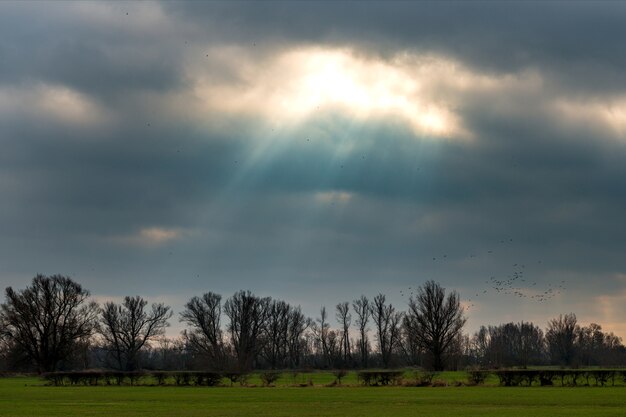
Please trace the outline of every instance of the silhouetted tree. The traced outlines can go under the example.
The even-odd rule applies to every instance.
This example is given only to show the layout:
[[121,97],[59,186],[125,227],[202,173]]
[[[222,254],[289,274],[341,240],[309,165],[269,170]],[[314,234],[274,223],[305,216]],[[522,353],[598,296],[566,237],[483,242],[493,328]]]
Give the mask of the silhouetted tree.
[[336,368],[341,365],[341,336],[339,331],[333,330],[329,330],[327,333],[326,347],[327,349],[327,362],[331,368]]
[[80,342],[89,338],[94,332],[98,310],[96,302],[88,302],[89,292],[67,277],[60,275],[46,276],[39,274],[32,281],[31,286],[17,292],[10,287],[6,288],[6,301],[0,307],[0,329],[8,342],[21,351],[37,368],[40,372],[56,370],[59,363],[72,355]]
[[545,344],[543,332],[539,327],[527,322],[522,322],[518,325],[519,331],[519,338],[518,349],[516,349],[518,356],[518,366],[526,367],[532,364],[537,364],[541,363],[545,348]]
[[605,333],[603,345],[600,352],[596,353],[595,356],[598,360],[598,365],[605,366],[613,366],[618,365],[622,366],[626,361],[626,349],[622,343],[621,338],[612,333]]
[[352,317],[349,311],[349,302],[345,302],[337,304],[336,309],[336,317],[338,321],[342,326],[341,339],[341,347],[343,359],[344,366],[348,365],[350,361],[351,348],[350,344],[349,329],[351,322]]
[[576,330],[575,342],[577,349],[579,363],[585,366],[598,365],[601,361],[600,355],[604,354],[604,342],[605,337],[603,332],[601,326],[595,323],[591,323],[589,326],[579,327]]
[[400,340],[400,330],[399,325],[402,318],[402,314],[396,311],[391,303],[386,304],[386,297],[382,294],[378,294],[374,299],[371,308],[371,315],[376,328],[376,334],[378,346],[382,361],[384,367],[390,367],[392,355]]
[[604,333],[600,324],[592,323],[587,326],[577,327],[575,344],[577,356],[575,364],[579,364],[585,366],[611,366],[624,364],[619,360],[623,358],[624,348],[620,338],[611,333]]
[[263,355],[272,369],[283,366],[287,356],[289,320],[290,306],[286,302],[277,300],[272,300],[269,306],[267,322],[267,332],[266,330],[267,339],[263,349]]
[[190,349],[194,352],[208,359],[210,364],[209,366],[214,369],[221,369],[225,366],[224,355],[224,344],[221,326],[221,314],[222,310],[221,301],[221,295],[212,292],[208,292],[199,297],[194,297],[185,305],[185,309],[180,315],[180,320],[191,327],[190,332],[185,332],[184,337]]
[[525,367],[531,364],[539,364],[542,360],[544,348],[544,341],[543,332],[536,326],[531,323],[509,323],[496,326],[483,327],[473,336],[473,346],[479,357],[479,361],[484,365],[493,367],[506,366],[520,366]]
[[132,297],[126,296],[122,304],[107,302],[101,310],[101,333],[105,342],[105,347],[113,356],[118,369],[130,371],[138,369],[139,365],[139,351],[152,340],[164,334],[165,328],[169,325],[168,320],[172,315],[170,308],[162,303],[153,303],[150,310],[146,310],[147,301],[139,296]]
[[352,306],[356,314],[356,324],[359,329],[359,338],[357,342],[362,369],[368,367],[369,349],[370,349],[368,337],[368,323],[370,318],[371,312],[369,300],[363,295],[358,299],[353,301]]
[[325,306],[320,307],[320,317],[316,319],[316,322],[313,327],[313,330],[316,336],[317,342],[322,355],[322,361],[325,366],[332,366],[332,360],[329,347],[328,341],[330,329],[330,326],[328,322],[327,311]]
[[446,354],[446,367],[451,370],[455,371],[460,369],[467,360],[469,356],[470,352],[470,341],[469,336],[459,332],[458,334],[451,343]]
[[0,315],[0,371],[4,371],[8,370],[11,366],[9,362],[11,347],[8,340],[5,335],[6,333]]
[[414,321],[410,315],[404,314],[401,327],[401,348],[406,360],[407,364],[411,366],[422,366],[422,349],[417,339],[413,336],[414,332]]
[[431,354],[434,370],[439,371],[444,369],[444,359],[452,343],[459,335],[466,321],[463,315],[463,310],[460,304],[459,296],[454,290],[446,297],[444,288],[434,281],[429,281],[419,288],[415,297],[411,296],[409,300],[409,318],[411,333],[411,337],[416,338],[417,342],[423,349]]
[[[182,338],[168,338],[163,336],[156,339],[146,351],[148,357],[147,361],[151,369],[166,370],[179,370],[186,369],[187,365],[186,361],[189,348],[187,344],[188,339]],[[202,370],[206,369],[203,365]]]
[[576,353],[575,341],[578,330],[576,314],[570,313],[565,315],[559,315],[559,317],[549,321],[546,333],[546,340],[552,363],[561,365],[570,366],[574,364]]
[[249,291],[239,291],[226,301],[224,305],[224,312],[229,318],[228,330],[237,361],[238,370],[245,371],[251,369],[266,340],[267,320],[270,303],[270,298],[261,298],[254,295]]
[[479,329],[473,336],[471,342],[471,346],[472,354],[476,362],[481,365],[486,366],[494,366],[490,362],[488,358],[489,351],[490,347],[490,334],[489,330],[486,326],[482,325]]
[[289,313],[288,320],[287,347],[290,366],[294,368],[300,366],[300,362],[305,349],[306,343],[304,337],[306,330],[310,327],[312,323],[311,319],[305,317],[299,306],[296,308],[292,308]]

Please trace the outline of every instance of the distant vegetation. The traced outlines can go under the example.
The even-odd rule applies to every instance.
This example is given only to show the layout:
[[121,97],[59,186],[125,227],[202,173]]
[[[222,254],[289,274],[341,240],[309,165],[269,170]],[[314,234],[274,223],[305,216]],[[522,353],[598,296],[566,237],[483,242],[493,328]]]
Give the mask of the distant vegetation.
[[[425,282],[410,299],[408,311],[399,311],[381,293],[372,298],[364,296],[338,304],[334,310],[334,322],[323,305],[317,318],[305,317],[300,308],[281,300],[257,296],[248,291],[238,291],[222,303],[222,295],[210,292],[191,298],[176,318],[188,326],[179,338],[167,339],[163,333],[174,316],[170,307],[160,303],[151,303],[139,296],[126,296],[121,303],[95,304],[87,290],[67,277],[38,275],[24,290],[6,289],[4,303],[0,305],[0,371],[17,371],[46,372],[95,369],[130,372],[149,371],[159,380],[158,371],[188,371],[197,373],[179,373],[180,378],[205,373],[203,383],[208,383],[210,374],[230,379],[231,384],[243,380],[251,370],[263,370],[265,385],[273,385],[276,375],[271,370],[336,369],[338,383],[346,369],[393,369],[403,367],[418,367],[425,370],[523,368],[541,365],[576,368],[593,366],[614,367],[626,364],[626,350],[618,336],[603,332],[600,325],[579,326],[573,313],[551,319],[545,332],[532,323],[524,322],[481,327],[474,335],[463,334],[465,319],[457,292],[448,292],[434,281]],[[541,381],[547,374],[527,373],[523,378]],[[387,378],[392,374],[367,375],[362,373],[363,378]],[[481,374],[475,374],[477,384]]]

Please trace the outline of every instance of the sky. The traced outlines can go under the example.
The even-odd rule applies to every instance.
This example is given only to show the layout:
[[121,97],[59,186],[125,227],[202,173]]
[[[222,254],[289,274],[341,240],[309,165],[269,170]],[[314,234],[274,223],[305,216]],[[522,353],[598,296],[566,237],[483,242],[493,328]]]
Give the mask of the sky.
[[[620,336],[626,336],[626,55],[626,4],[618,2],[228,2],[0,2],[0,287],[25,288],[36,273],[70,275],[101,301],[137,294],[170,305],[177,314],[189,298],[211,290],[227,297],[241,289],[286,300],[315,318],[321,307],[381,292],[400,310],[406,309],[409,294],[429,279],[459,293],[468,318],[466,333],[482,325],[531,320],[544,329],[549,318],[574,311],[582,324],[595,322]],[[175,336],[182,328],[175,314],[169,334]]]

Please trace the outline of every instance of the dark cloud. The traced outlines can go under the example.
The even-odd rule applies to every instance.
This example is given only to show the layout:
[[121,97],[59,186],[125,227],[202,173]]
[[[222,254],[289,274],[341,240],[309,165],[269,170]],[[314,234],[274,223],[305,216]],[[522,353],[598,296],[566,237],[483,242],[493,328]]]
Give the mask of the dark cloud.
[[[181,69],[181,34],[164,31],[160,33],[158,27],[140,30],[136,28],[138,17],[128,18],[120,7],[102,4],[90,10],[88,4],[79,5],[43,3],[32,3],[28,6],[5,2],[0,19],[0,51],[3,58],[0,62],[0,84],[27,85],[39,82],[64,85],[103,98],[118,94],[127,94],[132,91],[152,90],[161,91],[176,88],[183,80]],[[96,16],[107,12],[101,21]]]
[[453,56],[474,67],[493,72],[513,72],[523,68],[541,68],[551,73],[555,81],[566,83],[569,87],[610,93],[616,86],[623,90],[620,74],[626,63],[626,54],[619,41],[626,36],[623,20],[626,16],[626,7],[620,3],[550,2],[539,5],[527,2],[380,2],[368,2],[357,5],[350,1],[326,3],[312,2],[284,2],[166,3],[165,7],[204,28],[209,33],[228,41],[265,48],[288,43],[337,43],[351,46],[358,45],[363,52],[383,55],[408,49],[420,52],[435,52]]
[[[8,146],[15,150],[10,164],[2,170],[19,178],[12,197],[4,204],[15,218],[3,223],[5,236],[71,233],[116,236],[133,233],[146,226],[227,228],[221,234],[275,236],[279,240],[303,221],[314,222],[302,235],[315,234],[320,227],[361,240],[363,234],[380,237],[385,246],[396,239],[399,246],[438,241],[442,249],[454,234],[468,245],[510,234],[535,245],[538,234],[545,243],[566,239],[587,242],[589,246],[623,243],[623,232],[613,219],[624,207],[625,173],[617,155],[624,153],[623,145],[612,142],[588,142],[586,138],[543,136],[539,127],[532,131],[510,120],[506,130],[485,126],[479,143],[442,142],[416,138],[408,131],[367,124],[349,140],[355,145],[349,153],[337,156],[334,148],[312,136],[289,131],[290,139],[268,159],[253,160],[250,140],[245,137],[206,137],[174,127],[152,133],[149,127],[124,132],[116,131],[87,140],[65,135],[51,136],[50,132],[24,130]],[[216,207],[238,220],[216,219],[212,226],[197,221]],[[437,222],[407,233],[407,226],[433,214]],[[327,215],[309,218],[310,204],[316,204]],[[348,199],[342,202],[340,193],[345,193]],[[229,247],[235,259],[238,250]],[[346,130],[337,125],[336,133]]]
[[[622,133],[557,113],[554,100],[608,102],[624,92],[619,74],[626,63],[622,44],[625,8],[620,3],[419,3],[216,3],[141,4],[147,9],[130,10],[137,24],[116,21],[127,17],[121,5],[79,12],[67,5],[36,8],[11,4],[0,5],[0,73],[0,110],[14,101],[2,102],[2,88],[11,88],[10,99],[39,84],[58,84],[86,94],[103,108],[103,122],[78,125],[46,117],[30,107],[0,117],[0,276],[3,284],[22,286],[35,272],[73,274],[99,295],[168,294],[176,302],[200,291],[214,290],[228,294],[243,287],[313,307],[363,293],[389,292],[433,278],[460,290],[476,288],[492,275],[507,276],[513,263],[527,263],[531,276],[544,283],[565,279],[573,281],[572,300],[621,288],[616,274],[625,273],[626,145]],[[287,47],[315,44],[347,45],[368,56],[389,57],[400,52],[442,54],[488,78],[511,76],[519,88],[456,91],[455,112],[474,136],[472,140],[443,139],[416,133],[401,121],[379,118],[356,120],[333,110],[319,111],[301,123],[270,130],[261,116],[196,111],[195,91],[186,65],[210,47],[239,45],[243,54],[264,59]],[[235,82],[245,84],[221,62],[206,62],[207,79],[212,83]],[[536,73],[540,86],[526,89],[521,77]],[[490,315],[505,311],[508,300],[492,301]],[[149,11],[160,26],[138,22]],[[84,21],[85,13],[104,13],[106,18]],[[569,309],[577,304],[566,301],[552,307]]]

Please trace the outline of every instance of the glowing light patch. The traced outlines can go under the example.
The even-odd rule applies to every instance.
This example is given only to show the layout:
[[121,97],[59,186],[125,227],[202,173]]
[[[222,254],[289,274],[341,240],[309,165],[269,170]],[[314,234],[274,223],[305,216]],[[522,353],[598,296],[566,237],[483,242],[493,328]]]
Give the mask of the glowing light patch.
[[346,203],[350,201],[352,197],[352,193],[340,191],[330,191],[326,192],[319,192],[315,194],[315,199],[320,202],[325,204],[342,203]]
[[210,77],[203,75],[198,67],[191,71],[200,71],[190,76],[196,81],[195,95],[203,100],[210,109],[226,112],[260,114],[274,123],[298,123],[320,111],[335,111],[359,120],[371,118],[401,120],[409,124],[417,134],[438,137],[466,138],[471,136],[454,112],[455,103],[441,86],[455,84],[454,88],[461,88],[459,82],[469,77],[454,64],[442,58],[419,59],[414,56],[401,56],[388,61],[358,56],[348,50],[340,49],[305,48],[285,52],[268,58],[266,62],[257,62],[246,59],[244,51],[231,49],[211,51],[212,61],[219,61],[238,75],[237,81],[218,83]]
[[39,84],[34,86],[22,89],[16,88],[0,89],[0,110],[6,114],[28,114],[35,118],[47,119],[69,124],[88,126],[104,122],[108,119],[107,112],[87,96],[67,87],[60,85]]
[[89,122],[95,122],[98,118],[98,110],[95,105],[83,95],[68,88],[56,86],[45,86],[40,91],[38,106],[41,110],[62,120],[75,123]]
[[359,118],[365,118],[373,116],[400,115],[408,119],[417,131],[428,134],[443,135],[452,133],[454,116],[445,107],[426,103],[419,99],[419,83],[400,69],[383,62],[370,62],[359,60],[343,51],[325,51],[305,52],[299,51],[288,54],[280,59],[288,66],[298,65],[288,88],[288,95],[282,99],[281,108],[295,116],[304,116],[322,107],[335,106]]
[[617,138],[622,139],[626,138],[626,98],[622,97],[621,99],[615,99],[609,102],[584,102],[569,100],[556,100],[553,106],[556,111],[561,123],[578,128],[582,126],[587,127],[595,127],[605,131],[604,133]]
[[143,246],[158,246],[174,240],[178,240],[190,234],[184,230],[176,228],[169,228],[151,227],[149,228],[143,228],[134,234],[125,236],[119,236],[109,239],[111,241],[119,244]]
[[614,317],[622,317],[626,310],[624,307],[626,300],[626,291],[622,291],[611,295],[602,295],[594,297],[595,304],[598,315],[596,322],[601,323],[605,332],[613,332],[617,334],[626,334],[626,325],[621,321],[616,321]]
[[142,229],[139,234],[139,237],[148,242],[155,243],[163,243],[173,239],[176,239],[180,237],[181,233],[179,230],[166,229],[158,228],[149,228],[145,229]]

